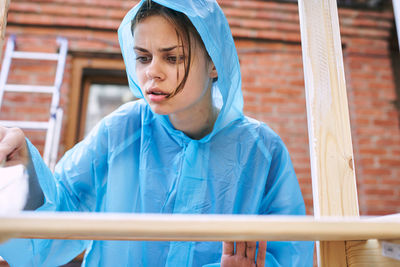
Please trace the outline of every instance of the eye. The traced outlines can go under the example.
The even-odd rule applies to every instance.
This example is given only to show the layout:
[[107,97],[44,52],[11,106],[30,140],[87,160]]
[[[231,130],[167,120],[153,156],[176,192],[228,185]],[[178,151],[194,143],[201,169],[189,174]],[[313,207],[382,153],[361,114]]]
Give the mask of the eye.
[[172,64],[178,64],[183,62],[184,60],[184,56],[182,55],[179,56],[173,55],[169,56],[167,56],[167,61]]
[[136,58],[136,62],[137,60],[138,62],[143,64],[147,63],[151,61],[151,57],[149,56],[137,56]]
[[176,64],[177,60],[177,57],[175,56],[168,56],[167,59],[168,62],[174,64]]

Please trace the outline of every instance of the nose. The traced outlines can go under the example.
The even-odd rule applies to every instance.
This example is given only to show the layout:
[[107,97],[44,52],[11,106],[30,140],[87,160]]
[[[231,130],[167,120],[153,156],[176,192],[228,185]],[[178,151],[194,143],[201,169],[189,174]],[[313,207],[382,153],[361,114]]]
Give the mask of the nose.
[[147,66],[146,71],[146,75],[148,78],[149,79],[156,79],[163,80],[165,77],[165,75],[163,71],[162,66],[158,60],[157,58],[153,58],[150,64]]

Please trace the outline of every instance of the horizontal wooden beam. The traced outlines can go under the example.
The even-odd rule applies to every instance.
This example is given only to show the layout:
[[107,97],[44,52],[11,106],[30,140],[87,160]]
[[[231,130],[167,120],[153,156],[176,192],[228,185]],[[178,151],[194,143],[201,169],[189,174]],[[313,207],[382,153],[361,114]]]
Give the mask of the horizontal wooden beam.
[[303,216],[272,216],[224,215],[191,215],[137,214],[87,213],[60,213],[24,212],[17,215],[0,215],[0,239],[11,238],[68,239],[101,240],[156,240],[213,241],[266,240],[270,241],[285,240],[357,240],[380,239],[390,240],[400,238],[400,216],[390,217],[385,220],[373,220],[366,218],[318,218]]

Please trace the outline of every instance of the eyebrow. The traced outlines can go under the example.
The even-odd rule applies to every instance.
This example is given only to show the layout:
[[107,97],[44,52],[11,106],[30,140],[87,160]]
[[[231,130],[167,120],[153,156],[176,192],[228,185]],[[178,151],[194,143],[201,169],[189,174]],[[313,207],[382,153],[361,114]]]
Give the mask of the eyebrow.
[[[182,46],[174,45],[176,46],[174,46],[163,48],[157,49],[161,52],[168,52],[180,47],[184,47]],[[142,52],[150,52],[144,48],[136,46],[133,48],[136,50],[138,50]]]

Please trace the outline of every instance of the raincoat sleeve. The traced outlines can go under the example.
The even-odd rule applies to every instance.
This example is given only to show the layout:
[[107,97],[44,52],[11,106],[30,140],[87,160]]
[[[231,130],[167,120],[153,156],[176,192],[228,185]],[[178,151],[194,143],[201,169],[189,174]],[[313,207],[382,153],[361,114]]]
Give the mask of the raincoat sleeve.
[[[272,158],[263,199],[260,206],[259,214],[284,215],[305,215],[305,205],[289,154],[281,139],[277,136],[271,146],[271,151]],[[267,243],[266,266],[294,266],[303,267],[313,266],[313,256],[314,242],[298,241],[288,242],[270,241]]]
[[[105,128],[101,123],[90,135],[89,137],[69,151],[57,165],[54,176],[45,164],[36,148],[31,143],[28,139],[27,143],[29,151],[39,183],[44,195],[44,203],[37,211],[97,211],[96,195],[101,188],[99,186],[101,178],[105,176],[107,172],[105,163],[107,159],[106,154],[106,148],[107,136]],[[64,240],[14,239],[0,245],[0,255],[12,266],[59,266],[68,262],[84,250],[90,241],[72,240]]]

